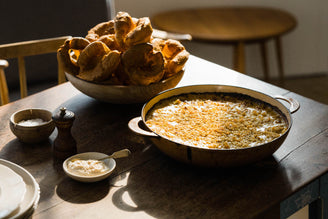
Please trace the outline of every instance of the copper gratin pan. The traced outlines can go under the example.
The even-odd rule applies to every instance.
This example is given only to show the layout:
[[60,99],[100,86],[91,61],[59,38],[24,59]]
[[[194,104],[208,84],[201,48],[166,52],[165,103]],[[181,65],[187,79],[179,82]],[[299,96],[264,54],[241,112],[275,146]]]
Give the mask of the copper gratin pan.
[[[156,147],[164,153],[172,158],[185,163],[193,165],[211,167],[226,167],[243,165],[255,162],[271,155],[282,145],[288,134],[292,125],[292,119],[291,114],[297,111],[299,107],[299,103],[293,99],[280,96],[272,97],[260,92],[253,90],[240,87],[223,85],[194,85],[176,88],[175,88],[162,92],[157,95],[144,104],[140,117],[133,118],[128,125],[131,130],[136,133],[148,137]],[[256,99],[258,101],[264,102],[278,109],[286,120],[288,125],[287,131],[277,138],[267,143],[251,147],[236,149],[217,149],[203,148],[177,143],[149,130],[150,130],[145,123],[146,116],[150,109],[157,103],[162,100],[170,97],[190,93],[234,93],[249,96]],[[276,99],[281,99],[287,101],[290,105],[289,109],[287,108],[279,101]]]

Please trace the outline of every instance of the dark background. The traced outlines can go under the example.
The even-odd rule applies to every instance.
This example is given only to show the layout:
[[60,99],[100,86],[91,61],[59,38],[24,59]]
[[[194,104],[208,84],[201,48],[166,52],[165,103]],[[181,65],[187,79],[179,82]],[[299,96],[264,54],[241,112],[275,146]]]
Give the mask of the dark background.
[[[0,44],[13,43],[23,41],[40,39],[63,36],[80,36],[84,37],[89,29],[101,22],[109,20],[110,16],[109,6],[106,4],[106,0],[58,0],[54,1],[34,0],[27,1],[23,0],[18,1],[0,0],[0,23],[1,29],[0,40]],[[43,55],[28,57],[25,58],[27,79],[28,87],[32,84],[47,82],[52,81],[57,81],[57,63],[56,54]],[[5,69],[9,90],[19,89],[17,59],[9,60],[9,67]]]

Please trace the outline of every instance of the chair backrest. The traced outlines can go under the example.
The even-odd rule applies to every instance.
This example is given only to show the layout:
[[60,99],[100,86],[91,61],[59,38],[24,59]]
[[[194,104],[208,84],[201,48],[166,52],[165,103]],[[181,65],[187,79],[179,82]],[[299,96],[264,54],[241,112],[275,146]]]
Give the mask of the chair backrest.
[[[25,62],[24,57],[29,56],[41,55],[51,53],[56,53],[59,47],[64,43],[66,39],[70,38],[70,36],[64,36],[60,37],[36,40],[21,42],[0,45],[0,63],[0,90],[1,106],[9,102],[9,93],[4,69],[9,66],[6,59],[18,58],[18,66],[20,86],[20,93],[22,98],[27,96],[27,90],[26,75]],[[61,64],[58,60],[58,84],[62,83],[66,81],[63,69]]]

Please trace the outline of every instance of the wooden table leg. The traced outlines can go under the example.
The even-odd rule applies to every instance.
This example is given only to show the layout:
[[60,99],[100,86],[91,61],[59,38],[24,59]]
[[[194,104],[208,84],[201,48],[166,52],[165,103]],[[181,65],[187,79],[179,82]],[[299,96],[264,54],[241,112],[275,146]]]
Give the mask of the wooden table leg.
[[328,173],[327,173],[321,177],[320,180],[320,197],[322,201],[322,213],[323,219],[328,219]]
[[328,173],[327,173],[320,177],[320,188],[319,190],[320,194],[320,198],[317,200],[309,204],[309,219],[328,219]]
[[320,199],[318,199],[314,201],[309,204],[309,208],[308,217],[310,219],[321,219],[322,217],[322,200]]
[[234,51],[234,69],[239,72],[241,73],[245,73],[245,55],[244,42],[237,42],[239,43],[235,44]]
[[[320,180],[318,179],[303,188],[280,203],[280,218],[287,218],[289,217],[297,211],[301,209],[307,205],[309,205],[309,210],[313,213],[308,216],[312,216],[316,219],[321,219],[321,213],[319,209],[318,211],[318,207],[320,207],[320,200],[318,201],[320,197]],[[309,218],[312,219],[312,217]]]
[[262,63],[264,76],[264,80],[267,81],[269,80],[269,76],[268,63],[267,50],[266,45],[266,41],[262,41],[260,44],[262,59]]
[[283,62],[282,51],[281,40],[279,36],[274,38],[276,50],[277,58],[278,67],[279,75],[279,81],[282,87],[284,84],[284,75]]

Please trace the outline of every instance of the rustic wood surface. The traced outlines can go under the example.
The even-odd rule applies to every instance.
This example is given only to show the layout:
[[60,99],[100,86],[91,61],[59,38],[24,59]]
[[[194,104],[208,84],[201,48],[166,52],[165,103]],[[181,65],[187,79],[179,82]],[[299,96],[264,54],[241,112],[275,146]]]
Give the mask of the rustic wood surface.
[[[295,98],[300,102],[301,107],[293,116],[293,124],[287,139],[274,155],[257,163],[237,168],[209,169],[190,166],[177,162],[164,155],[144,137],[137,136],[129,130],[127,125],[130,119],[140,115],[143,104],[121,105],[99,102],[79,92],[69,82],[0,107],[0,158],[8,160],[22,166],[32,174],[40,185],[42,198],[32,218],[261,218],[265,215],[274,216],[280,202],[328,171],[327,143],[328,133],[328,106],[319,103],[296,94],[195,57],[191,56],[187,64],[185,75],[178,86],[194,84],[222,84],[246,87],[272,95],[277,94]],[[76,182],[65,175],[61,166],[63,162],[53,158],[52,143],[57,134],[56,130],[47,142],[30,145],[24,144],[17,140],[9,128],[9,116],[17,110],[34,107],[45,108],[55,113],[63,106],[75,113],[76,118],[72,128],[72,134],[76,139],[78,152],[96,151],[108,154],[127,147],[132,153],[129,158],[117,159],[117,168],[109,178],[100,182],[88,184]]]

